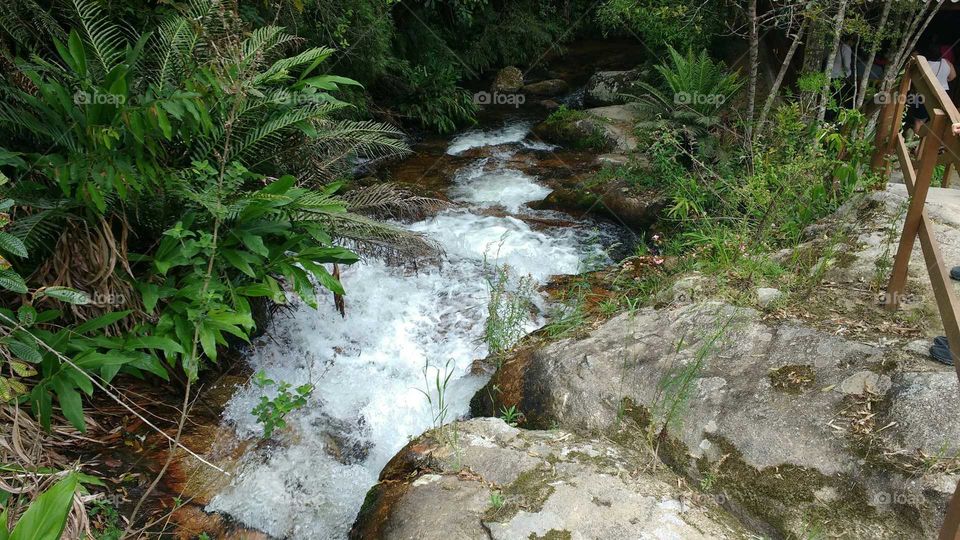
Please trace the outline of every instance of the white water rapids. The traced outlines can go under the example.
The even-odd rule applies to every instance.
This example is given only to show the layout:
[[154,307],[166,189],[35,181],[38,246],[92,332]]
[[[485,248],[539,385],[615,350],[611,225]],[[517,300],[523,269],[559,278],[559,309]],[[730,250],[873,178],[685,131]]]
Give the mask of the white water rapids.
[[[368,490],[376,483],[382,467],[410,440],[433,426],[432,410],[423,392],[429,390],[423,379],[426,364],[430,380],[447,366],[454,372],[444,396],[450,408],[447,422],[467,414],[471,397],[487,380],[469,373],[472,362],[488,355],[482,340],[489,296],[484,273],[492,262],[508,265],[514,274],[529,275],[540,285],[552,275],[579,273],[586,262],[602,256],[598,235],[589,224],[563,228],[532,228],[516,215],[538,215],[523,204],[542,199],[551,191],[532,177],[507,167],[501,155],[478,160],[457,172],[448,193],[463,205],[407,227],[432,238],[444,249],[443,264],[413,272],[370,258],[343,271],[347,313],[342,319],[329,301],[315,311],[303,305],[273,320],[266,336],[256,341],[247,358],[253,370],[263,370],[269,378],[298,385],[310,382],[316,385],[308,406],[287,416],[290,429],[275,434],[276,444],[265,444],[244,456],[231,485],[213,499],[206,510],[226,513],[245,525],[279,538],[308,539],[345,539]],[[497,131],[471,131],[450,142],[449,155],[477,147],[510,144],[519,149],[543,149],[525,140],[530,126],[515,123]],[[262,429],[251,413],[264,391],[251,383],[237,391],[223,415],[242,437],[260,436]],[[508,216],[482,215],[482,209],[501,205]],[[543,320],[530,320],[531,331]]]

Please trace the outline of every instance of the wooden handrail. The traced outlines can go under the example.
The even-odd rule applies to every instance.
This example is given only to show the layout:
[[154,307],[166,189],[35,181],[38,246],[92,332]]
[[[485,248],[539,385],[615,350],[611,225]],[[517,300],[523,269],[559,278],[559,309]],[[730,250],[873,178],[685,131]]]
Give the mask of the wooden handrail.
[[[943,187],[949,186],[952,166],[960,170],[960,138],[952,134],[951,126],[960,122],[960,113],[938,81],[924,57],[917,56],[909,60],[897,94],[887,102],[881,113],[875,140],[876,152],[872,161],[873,170],[889,175],[890,167],[889,154],[894,153],[899,164],[910,199],[910,203],[887,290],[886,303],[890,309],[896,309],[904,292],[909,264],[915,242],[918,236],[957,375],[960,380],[960,306],[933,230],[933,225],[925,210],[926,200],[937,165],[945,165]],[[931,115],[921,130],[921,141],[916,168],[901,131],[901,121],[911,89]],[[958,483],[940,531],[939,540],[960,540],[960,483]]]

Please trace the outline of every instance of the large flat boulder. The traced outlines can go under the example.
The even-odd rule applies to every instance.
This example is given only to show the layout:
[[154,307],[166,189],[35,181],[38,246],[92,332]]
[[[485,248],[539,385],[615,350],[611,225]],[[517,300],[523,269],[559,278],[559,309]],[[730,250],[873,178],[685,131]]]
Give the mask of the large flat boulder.
[[664,467],[652,467],[651,457],[601,440],[579,437],[563,431],[529,431],[511,427],[499,419],[487,418],[460,422],[428,433],[404,448],[384,470],[379,484],[372,488],[353,528],[350,538],[465,540],[509,540],[533,538],[571,539],[658,538],[708,539],[749,538],[747,529],[717,506],[720,496],[680,488],[676,476]]
[[958,395],[956,377],[951,369],[921,362],[903,348],[878,346],[841,337],[789,320],[768,320],[752,309],[706,301],[643,309],[608,320],[584,337],[531,346],[519,352],[473,400],[475,415],[515,405],[535,428],[558,425],[586,434],[602,433],[626,445],[653,440],[661,457],[680,473],[715,487],[729,497],[730,506],[759,528],[775,535],[800,536],[814,523],[828,534],[861,538],[934,538],[956,483],[959,417],[950,413]]

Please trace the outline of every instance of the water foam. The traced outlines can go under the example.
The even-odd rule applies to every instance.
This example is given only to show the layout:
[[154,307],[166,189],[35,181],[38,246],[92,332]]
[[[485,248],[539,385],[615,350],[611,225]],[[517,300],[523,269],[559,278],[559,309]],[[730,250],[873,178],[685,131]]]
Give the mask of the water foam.
[[[317,385],[309,406],[287,416],[290,428],[277,434],[278,444],[265,445],[245,455],[230,487],[215,497],[206,510],[227,513],[246,525],[280,538],[310,539],[345,538],[365,495],[388,460],[411,439],[433,426],[433,413],[424,392],[437,393],[424,382],[424,369],[429,380],[449,369],[454,373],[444,396],[449,406],[446,421],[468,414],[470,398],[487,380],[471,374],[471,364],[488,353],[482,339],[489,295],[485,278],[490,263],[505,264],[516,274],[529,275],[542,284],[550,275],[575,273],[599,251],[593,232],[585,228],[557,228],[535,229],[517,217],[480,215],[465,209],[453,209],[408,227],[435,239],[444,249],[443,264],[412,272],[370,259],[345,270],[342,277],[346,291],[346,318],[341,318],[328,301],[317,311],[302,305],[272,321],[268,336],[257,341],[247,358],[251,366],[274,380]],[[477,162],[456,183],[460,199],[481,206],[498,203],[513,210],[544,191],[531,177],[502,168],[486,174]],[[240,389],[227,406],[223,417],[245,438],[263,432],[250,412],[265,392],[252,384]],[[483,140],[500,141],[503,137],[486,136]]]
[[453,184],[447,192],[453,200],[469,203],[481,207],[501,206],[510,212],[516,213],[527,203],[544,199],[551,192],[550,188],[537,183],[535,178],[517,170],[498,166],[491,171],[487,169],[490,159],[484,159],[455,173]]
[[454,138],[447,150],[448,155],[457,155],[471,149],[480,147],[519,143],[525,139],[530,132],[532,124],[527,122],[522,122],[508,125],[500,129],[492,130],[483,130],[477,129],[469,130]]

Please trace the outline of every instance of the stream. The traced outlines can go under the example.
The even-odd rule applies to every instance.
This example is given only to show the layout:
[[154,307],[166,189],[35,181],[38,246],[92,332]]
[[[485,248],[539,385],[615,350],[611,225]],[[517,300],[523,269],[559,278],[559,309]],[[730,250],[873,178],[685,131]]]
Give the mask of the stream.
[[[215,497],[205,510],[225,513],[241,523],[279,538],[308,539],[345,538],[370,487],[374,485],[383,466],[409,441],[432,427],[440,397],[434,381],[451,376],[442,396],[447,408],[445,422],[468,415],[470,398],[484,385],[490,375],[473,368],[474,362],[487,356],[484,332],[490,294],[488,280],[493,265],[506,265],[514,282],[527,275],[538,288],[553,276],[579,273],[608,260],[604,249],[617,240],[612,226],[551,211],[530,210],[525,204],[545,198],[552,191],[536,175],[511,166],[518,153],[534,158],[549,155],[552,147],[530,136],[531,121],[514,118],[503,121],[501,127],[470,130],[454,138],[430,158],[458,161],[443,190],[456,205],[424,220],[401,225],[430,238],[442,248],[440,263],[413,271],[370,257],[343,271],[342,281],[347,292],[345,319],[326,301],[316,311],[302,304],[275,316],[267,332],[249,348],[246,360],[254,371],[262,370],[271,379],[297,385],[312,383],[316,387],[307,406],[286,416],[289,427],[245,455],[230,485]],[[251,412],[265,391],[251,383],[238,389],[226,408],[223,419],[242,437],[258,437],[263,431]],[[538,292],[525,331],[531,331],[544,324],[549,305]]]

